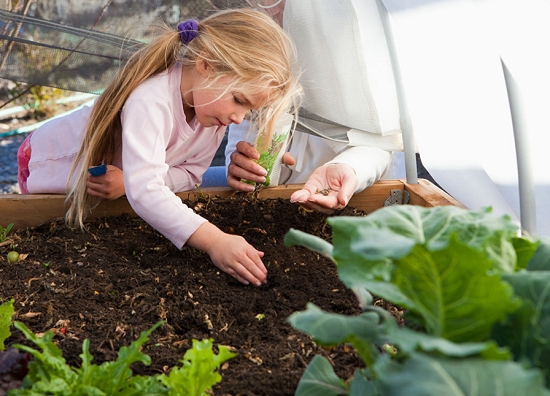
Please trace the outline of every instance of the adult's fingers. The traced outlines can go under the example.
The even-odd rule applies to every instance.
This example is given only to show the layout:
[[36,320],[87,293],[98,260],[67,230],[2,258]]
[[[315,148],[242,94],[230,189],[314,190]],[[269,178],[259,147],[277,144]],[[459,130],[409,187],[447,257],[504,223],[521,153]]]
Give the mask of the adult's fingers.
[[332,214],[336,210],[341,210],[346,205],[341,205],[338,200],[336,195],[326,196],[321,195],[323,194],[311,194],[311,192],[307,190],[302,189],[295,192],[290,196],[290,201],[298,204],[307,210],[313,210],[321,213],[328,214]]
[[231,162],[227,168],[227,182],[229,187],[239,191],[247,191],[249,192],[254,190],[254,185],[242,182],[242,180],[247,180],[256,183],[264,183],[266,179],[265,176],[267,173],[265,169],[249,158],[246,157],[240,153],[234,152],[231,156]]
[[253,159],[259,159],[260,155],[260,153],[249,143],[245,141],[239,141],[236,145],[236,150],[235,154],[237,152],[242,154],[248,158]]
[[295,160],[290,152],[285,152],[287,153],[283,154],[282,161],[282,163],[286,165],[291,166],[295,164]]
[[289,201],[299,203],[301,204],[307,202],[307,201],[311,194],[310,192],[304,189],[303,189],[295,191],[291,196]]
[[256,163],[254,158],[249,157],[242,153],[238,152],[233,152],[230,157],[231,159],[230,165],[228,166],[234,168],[230,171],[234,172],[236,168],[239,168],[250,173],[264,176],[268,173],[263,167]]
[[258,168],[253,171],[244,168],[239,166],[232,162],[228,165],[227,172],[228,178],[233,178],[239,180],[243,179],[245,180],[249,180],[254,182],[261,183],[265,182],[265,176],[266,174],[265,169],[256,164]]

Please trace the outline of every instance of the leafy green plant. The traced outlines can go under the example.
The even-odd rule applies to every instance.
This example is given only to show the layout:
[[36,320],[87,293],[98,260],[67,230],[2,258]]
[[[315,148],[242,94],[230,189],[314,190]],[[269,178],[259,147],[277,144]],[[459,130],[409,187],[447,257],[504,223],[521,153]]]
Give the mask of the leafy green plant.
[[[271,175],[274,169],[275,163],[278,158],[280,158],[280,152],[284,149],[288,138],[289,132],[284,133],[276,135],[273,139],[272,143],[267,150],[260,152],[260,158],[255,161],[267,171],[266,180],[263,184],[265,186],[271,186]],[[263,143],[258,142],[258,146],[262,147]]]
[[[59,112],[60,106],[58,101],[67,95],[69,93],[62,90],[62,89],[37,85],[31,85],[17,82],[13,82],[13,85],[10,91],[11,96],[15,98],[14,103],[21,103],[26,109],[30,110],[30,114],[33,119],[41,119],[50,117]],[[36,66],[32,61],[30,64],[36,67]]]
[[193,340],[193,347],[185,353],[181,368],[174,367],[169,375],[162,374],[151,376],[133,375],[130,366],[138,361],[148,366],[151,362],[151,358],[140,350],[148,340],[151,333],[165,322],[158,322],[148,330],[142,332],[139,338],[128,346],[120,349],[116,360],[98,365],[92,363],[93,357],[89,351],[89,340],[84,340],[80,357],[83,362],[79,368],[69,366],[63,357],[61,350],[53,343],[53,333],[49,331],[39,338],[21,322],[15,321],[14,326],[23,332],[28,339],[41,349],[39,350],[18,343],[12,346],[31,354],[34,358],[28,365],[29,370],[22,388],[11,390],[8,396],[69,395],[155,395],[165,394],[173,396],[186,395],[195,396],[206,395],[213,385],[221,381],[221,376],[217,371],[222,363],[235,356],[225,346],[219,346],[219,355],[212,351],[213,343],[212,339],[200,341]]
[[256,140],[255,147],[258,151],[260,155],[256,162],[266,170],[265,182],[257,185],[255,182],[243,179],[242,181],[248,184],[254,185],[258,188],[264,186],[274,186],[278,185],[280,176],[282,156],[292,133],[291,129],[294,118],[291,114],[285,113],[280,115],[275,122],[272,132],[265,128],[259,132]]
[[213,386],[222,380],[222,378],[218,371],[224,362],[236,356],[226,346],[219,346],[217,356],[212,349],[213,339],[206,339],[201,341],[193,340],[193,348],[187,351],[181,361],[182,367],[176,367],[171,370],[168,376],[162,375],[160,379],[170,390],[170,396],[201,395],[207,395],[207,391],[211,390]]
[[7,338],[11,335],[10,328],[14,311],[14,305],[13,307],[14,300],[12,299],[6,301],[0,305],[0,351],[4,351],[5,347],[4,343]]
[[[338,378],[326,358],[315,356],[300,380],[296,395],[339,395],[343,394],[375,396],[390,395],[550,395],[550,242],[520,235],[518,226],[507,216],[496,216],[488,209],[472,211],[450,206],[431,208],[408,205],[397,205],[378,210],[364,218],[336,217],[327,220],[333,231],[333,244],[292,229],[285,237],[285,244],[305,246],[332,259],[337,266],[340,280],[356,294],[364,311],[356,317],[325,312],[310,303],[305,311],[291,315],[288,320],[293,327],[311,336],[320,344],[330,346],[346,343],[354,346],[366,366],[357,370],[349,382]],[[400,326],[388,312],[372,304],[372,294],[405,309],[404,325]]]
[[0,226],[0,243],[1,243],[5,242],[8,238],[8,235],[11,230],[13,226],[13,223],[10,223],[7,227],[3,228],[5,227]]

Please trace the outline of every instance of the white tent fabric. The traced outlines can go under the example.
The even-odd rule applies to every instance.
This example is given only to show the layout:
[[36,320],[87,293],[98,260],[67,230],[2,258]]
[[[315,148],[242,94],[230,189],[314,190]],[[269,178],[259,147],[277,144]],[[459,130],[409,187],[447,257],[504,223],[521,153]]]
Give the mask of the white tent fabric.
[[508,89],[514,128],[520,178],[518,186],[511,185],[505,192],[505,198],[509,199],[510,193],[521,191],[521,207],[519,212],[524,229],[540,236],[550,236],[550,174],[547,170],[548,147],[550,143],[550,126],[547,115],[550,109],[550,24],[550,2],[543,0],[474,0],[483,22],[484,32],[497,49],[502,60]]
[[[376,0],[298,0],[286,2],[283,24],[295,42],[299,56],[302,72],[300,80],[306,93],[303,107],[309,111],[339,124],[344,125],[354,132],[352,145],[367,144],[385,148],[401,149],[399,114],[395,92],[395,84],[384,31],[377,8]],[[330,125],[325,125],[323,132],[329,134]],[[323,45],[311,46],[311,42],[322,42]],[[327,34],[335,35],[324,39]],[[363,143],[360,138],[367,139]]]
[[387,16],[386,33],[394,38],[390,51],[396,60],[402,84],[397,88],[408,108],[411,124],[423,162],[437,183],[467,207],[474,209],[490,206],[499,214],[508,214],[520,221],[524,230],[539,236],[550,236],[550,202],[550,174],[545,167],[550,129],[546,115],[550,107],[550,24],[550,2],[542,0],[382,0],[381,12]]
[[381,13],[387,13],[387,33],[392,37],[394,61],[401,83],[399,91],[408,110],[410,123],[424,164],[436,181],[448,192],[466,206],[472,209],[491,206],[497,214],[507,213],[519,220],[519,195],[517,191],[518,178],[513,129],[505,78],[497,47],[487,34],[485,22],[475,4],[469,0],[382,0]]

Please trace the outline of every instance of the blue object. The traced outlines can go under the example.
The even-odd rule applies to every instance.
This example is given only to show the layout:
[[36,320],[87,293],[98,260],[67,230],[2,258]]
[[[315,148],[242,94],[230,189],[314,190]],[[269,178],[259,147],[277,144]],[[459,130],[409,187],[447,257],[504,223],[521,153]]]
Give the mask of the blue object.
[[226,168],[225,166],[210,166],[207,170],[203,175],[202,180],[200,187],[227,187]]
[[101,165],[88,168],[88,172],[93,176],[99,176],[105,174],[107,171],[107,165],[103,164]]

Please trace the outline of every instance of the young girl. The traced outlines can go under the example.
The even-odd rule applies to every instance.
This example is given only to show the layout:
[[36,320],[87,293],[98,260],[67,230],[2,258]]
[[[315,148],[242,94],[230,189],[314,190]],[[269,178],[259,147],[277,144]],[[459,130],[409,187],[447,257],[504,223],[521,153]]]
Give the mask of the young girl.
[[[22,145],[18,154],[20,188],[22,193],[66,193],[69,206],[66,218],[69,225],[83,227],[83,220],[99,199],[113,199],[125,195],[136,213],[181,249],[186,244],[208,253],[215,265],[245,284],[261,285],[266,282],[267,271],[261,259],[263,253],[252,247],[242,237],[226,234],[185,206],[175,192],[193,189],[201,180],[223,138],[227,124],[239,123],[248,115],[261,128],[271,129],[277,116],[293,107],[301,89],[293,73],[294,47],[284,31],[266,15],[255,10],[242,9],[221,11],[197,23],[191,20],[178,24],[178,30],[168,31],[136,53],[94,104],[47,123],[29,136]],[[107,163],[107,173],[101,176],[91,176],[87,168]]]

